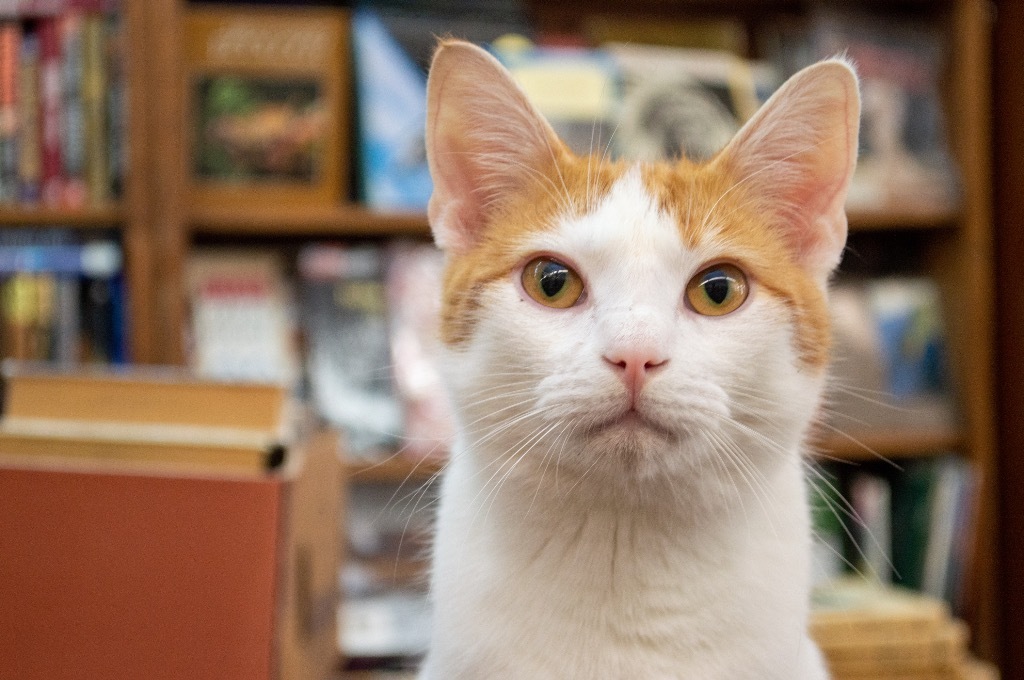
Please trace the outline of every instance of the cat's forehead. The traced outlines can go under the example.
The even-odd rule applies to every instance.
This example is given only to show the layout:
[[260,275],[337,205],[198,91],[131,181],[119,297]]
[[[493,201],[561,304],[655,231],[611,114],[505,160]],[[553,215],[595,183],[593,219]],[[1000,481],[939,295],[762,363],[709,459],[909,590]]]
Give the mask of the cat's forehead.
[[[693,230],[688,225],[701,206],[690,205],[690,215],[681,215],[666,209],[666,202],[657,187],[653,187],[639,166],[633,166],[621,175],[603,196],[593,203],[591,209],[583,213],[566,213],[556,217],[550,230],[532,235],[528,249],[549,249],[588,264],[595,270],[615,267],[631,260],[637,260],[644,266],[664,265],[675,268],[683,267],[691,261],[708,257],[716,248],[716,230],[710,226],[702,230]],[[681,194],[686,189],[676,186],[674,190]]]

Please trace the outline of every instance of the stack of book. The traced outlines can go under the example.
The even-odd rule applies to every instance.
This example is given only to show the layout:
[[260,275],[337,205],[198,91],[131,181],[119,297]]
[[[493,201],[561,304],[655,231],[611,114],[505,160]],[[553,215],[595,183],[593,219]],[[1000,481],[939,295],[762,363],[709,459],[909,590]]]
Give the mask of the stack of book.
[[7,361],[3,365],[3,415],[0,419],[0,462],[48,463],[60,466],[75,465],[108,470],[215,476],[259,476],[284,465],[297,428],[295,414],[284,388],[273,384],[219,382],[192,378],[186,371],[169,367],[138,368],[130,370],[92,369],[64,370],[43,364]]
[[834,680],[996,680],[998,673],[986,664],[973,660],[967,649],[969,634],[965,624],[951,617],[947,605],[938,599],[901,589],[889,588],[858,579],[838,581],[817,590],[811,624],[811,634],[821,649]]
[[71,667],[80,678],[151,678],[174,677],[314,680],[326,677],[337,664],[336,622],[342,503],[337,437],[329,431],[291,426],[286,391],[273,385],[218,383],[193,379],[177,368],[49,370],[40,366],[8,363],[5,367],[3,416],[0,420],[0,590],[0,677],[37,680],[65,677]]
[[0,204],[37,204],[74,208],[109,203],[119,190],[123,157],[123,92],[119,48],[119,25],[109,0],[58,0],[44,3],[23,1],[4,4],[0,12]]

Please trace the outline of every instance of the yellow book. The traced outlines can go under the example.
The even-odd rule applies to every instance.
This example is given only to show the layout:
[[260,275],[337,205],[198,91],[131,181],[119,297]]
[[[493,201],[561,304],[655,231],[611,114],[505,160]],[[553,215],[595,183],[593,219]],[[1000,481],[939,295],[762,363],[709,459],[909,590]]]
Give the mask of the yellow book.
[[6,418],[0,421],[0,460],[6,464],[26,463],[59,466],[115,467],[119,471],[228,474],[261,474],[279,467],[285,462],[287,445],[269,434],[251,430],[186,426],[88,422],[31,418]]

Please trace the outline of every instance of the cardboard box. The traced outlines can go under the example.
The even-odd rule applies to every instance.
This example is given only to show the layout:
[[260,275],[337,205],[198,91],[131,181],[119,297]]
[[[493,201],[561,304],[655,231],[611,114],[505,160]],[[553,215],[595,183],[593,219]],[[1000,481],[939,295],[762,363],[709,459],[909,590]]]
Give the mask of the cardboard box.
[[323,433],[305,441],[302,452],[293,452],[288,470],[277,474],[232,478],[128,473],[115,471],[0,464],[0,677],[22,680],[98,679],[151,680],[309,680],[326,678],[337,663],[335,620],[341,518],[340,474],[335,436]]

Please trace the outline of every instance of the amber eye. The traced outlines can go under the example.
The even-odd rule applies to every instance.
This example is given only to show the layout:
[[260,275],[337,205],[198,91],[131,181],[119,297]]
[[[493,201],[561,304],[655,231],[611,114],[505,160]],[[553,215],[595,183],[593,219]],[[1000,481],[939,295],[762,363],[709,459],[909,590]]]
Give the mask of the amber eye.
[[693,277],[687,285],[686,292],[687,299],[693,309],[700,314],[710,316],[719,316],[727,314],[739,308],[747,298],[749,290],[747,279],[744,273],[735,266],[723,263],[706,268]]
[[522,274],[522,283],[525,290],[534,300],[546,306],[562,309],[570,307],[577,303],[581,297],[584,289],[582,280],[576,272],[566,265],[547,257],[539,257],[530,261],[525,267]]

